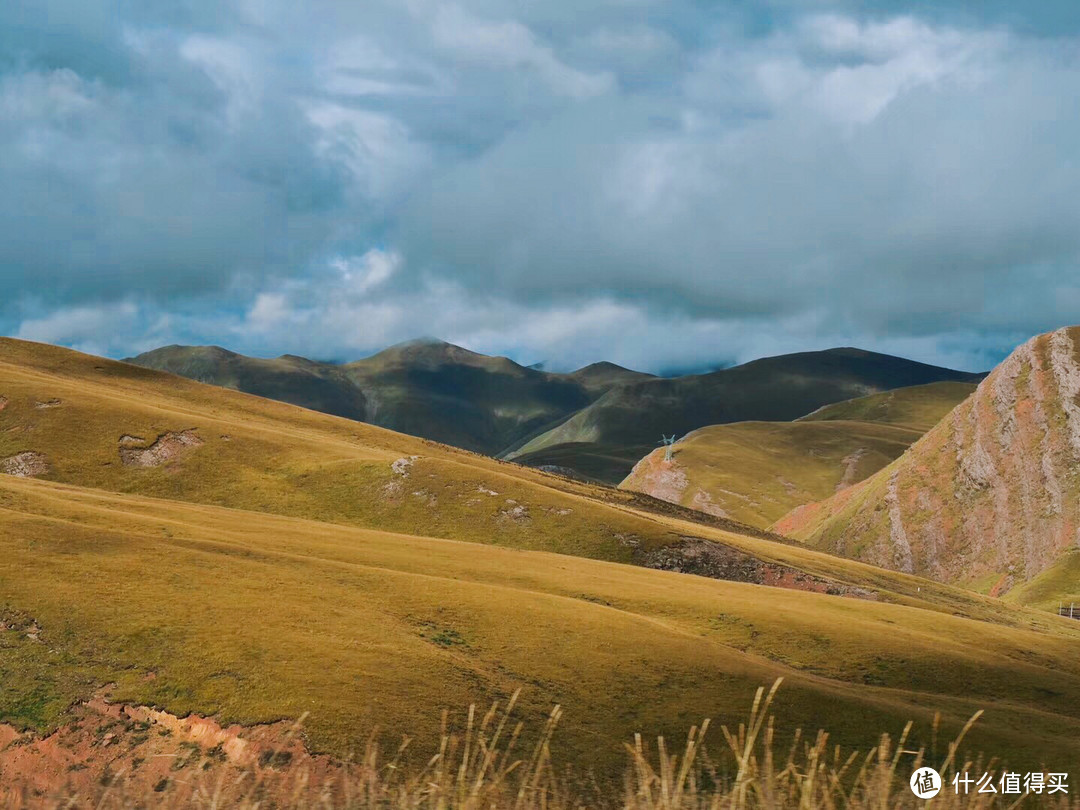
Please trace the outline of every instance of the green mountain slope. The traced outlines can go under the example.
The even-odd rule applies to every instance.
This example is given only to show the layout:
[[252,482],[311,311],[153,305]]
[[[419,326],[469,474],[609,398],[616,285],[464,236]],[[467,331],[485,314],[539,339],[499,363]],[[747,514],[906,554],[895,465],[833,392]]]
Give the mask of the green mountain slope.
[[288,355],[273,359],[248,358],[217,347],[168,346],[129,359],[135,364],[365,422],[491,455],[507,450],[585,406],[613,386],[650,377],[610,364],[597,364],[567,375],[553,374],[521,366],[506,358],[484,356],[441,341],[424,339],[395,346],[366,359],[342,365],[322,363]]
[[[789,421],[810,413],[825,405],[896,388],[944,381],[975,382],[981,375],[941,368],[881,354],[846,348],[767,358],[709,374],[670,379],[656,379],[620,386],[611,390],[555,428],[526,443],[511,458],[535,464],[547,463],[558,448],[572,448],[563,457],[564,466],[574,468],[573,454],[588,454],[598,447],[606,457],[640,459],[635,450],[654,447],[662,434],[680,436],[704,426],[743,421]],[[634,464],[609,464],[607,481],[622,481]]]
[[711,426],[694,431],[676,443],[671,461],[666,460],[664,449],[654,449],[637,463],[620,487],[763,528],[767,527],[798,506],[825,498],[864,479],[892,461],[976,388],[973,384],[945,382],[905,388],[826,406],[795,422],[744,422]]
[[962,583],[998,595],[1056,609],[1058,600],[1080,600],[1076,560],[1080,519],[1080,364],[1080,327],[1038,336],[1018,348],[978,386],[978,390],[892,464],[864,482],[822,502],[798,508],[777,523],[776,529],[817,547],[943,581]]

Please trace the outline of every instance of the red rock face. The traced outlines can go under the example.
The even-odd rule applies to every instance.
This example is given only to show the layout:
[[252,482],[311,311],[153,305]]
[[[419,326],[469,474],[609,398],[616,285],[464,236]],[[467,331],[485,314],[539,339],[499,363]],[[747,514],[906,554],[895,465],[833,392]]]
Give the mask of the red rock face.
[[881,566],[947,581],[966,581],[997,575],[993,590],[999,595],[1045,570],[1065,552],[1078,547],[1080,515],[1080,328],[1074,327],[1035,337],[1018,348],[981,384],[975,393],[889,467],[829,500],[793,511],[774,526],[774,530]]

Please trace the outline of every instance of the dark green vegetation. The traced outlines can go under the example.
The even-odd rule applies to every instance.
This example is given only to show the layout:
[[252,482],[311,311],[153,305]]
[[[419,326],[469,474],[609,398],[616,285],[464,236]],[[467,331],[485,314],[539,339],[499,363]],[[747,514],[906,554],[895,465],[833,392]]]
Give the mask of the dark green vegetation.
[[595,481],[617,484],[657,441],[661,433],[681,435],[698,427],[747,419],[781,421],[797,418],[823,405],[879,391],[941,380],[973,380],[974,375],[852,349],[785,355],[703,375],[666,380],[600,362],[569,374],[555,374],[524,367],[506,358],[484,356],[440,341],[421,340],[395,346],[364,360],[337,366],[288,355],[269,360],[246,357],[215,347],[165,347],[131,359],[139,365],[369,423],[537,467],[558,467]]
[[762,528],[768,527],[797,506],[819,501],[868,477],[901,455],[908,447],[976,389],[974,384],[944,382],[904,388],[826,406],[795,422],[742,422],[711,426],[694,431],[676,444],[671,462],[664,461],[664,449],[655,449],[639,462],[620,487]]
[[[653,379],[616,387],[558,426],[526,443],[511,459],[529,458],[530,463],[562,457],[564,466],[575,468],[574,456],[638,460],[642,448],[653,448],[662,434],[680,436],[704,426],[745,421],[790,421],[810,413],[821,406],[892,389],[942,381],[975,382],[983,375],[960,372],[857,349],[844,348],[766,358],[708,374],[669,379]],[[629,473],[634,463],[613,461],[603,466],[591,465],[592,471],[604,470],[603,480],[617,484]]]
[[[554,702],[566,708],[561,748],[568,760],[609,773],[622,771],[623,741],[642,728],[674,738],[705,715],[724,723],[743,716],[747,694],[783,674],[787,682],[777,707],[789,728],[829,726],[838,745],[869,747],[881,731],[915,720],[914,740],[929,743],[934,712],[942,711],[942,737],[947,739],[980,707],[989,711],[968,744],[1022,765],[1080,753],[1080,625],[945,585],[642,507],[633,495],[570,481],[382,429],[140,368],[36,344],[0,340],[0,462],[19,457],[12,469],[42,480],[0,474],[0,608],[12,627],[0,633],[0,720],[45,730],[61,721],[66,707],[108,684],[111,699],[246,723],[307,716],[308,742],[319,751],[354,752],[376,724],[391,740],[406,732],[425,745],[439,738],[439,709],[505,697],[521,686],[523,715],[536,726]],[[645,566],[688,567],[712,557],[730,578],[714,579]]]
[[364,422],[491,455],[503,453],[584,407],[613,386],[651,377],[607,363],[597,363],[570,374],[554,374],[522,366],[506,358],[485,356],[439,341],[425,339],[397,345],[366,359],[346,364],[322,363],[290,355],[272,359],[246,357],[218,347],[167,346],[129,359],[130,363]]

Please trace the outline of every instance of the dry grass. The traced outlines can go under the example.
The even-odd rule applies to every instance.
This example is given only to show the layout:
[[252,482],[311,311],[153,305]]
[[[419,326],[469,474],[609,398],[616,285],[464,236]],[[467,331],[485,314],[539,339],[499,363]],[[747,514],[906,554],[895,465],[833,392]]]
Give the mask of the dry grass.
[[977,386],[973,383],[951,382],[939,382],[887,391],[825,406],[797,421],[815,421],[848,420],[889,424],[909,428],[924,433],[930,430],[956,406],[974,392]]
[[123,810],[143,806],[210,809],[351,810],[382,808],[389,810],[764,810],[898,810],[928,806],[912,794],[907,785],[912,772],[929,764],[942,774],[943,789],[931,806],[943,810],[1037,807],[1076,810],[1080,803],[1070,794],[1011,796],[956,792],[950,785],[953,774],[1003,773],[1002,763],[960,759],[962,740],[982,714],[976,712],[941,755],[907,747],[909,723],[896,738],[885,732],[870,751],[842,751],[823,730],[808,736],[796,732],[793,744],[778,744],[773,706],[782,678],[768,690],[757,689],[747,720],[735,727],[721,726],[720,746],[713,752],[709,720],[691,728],[681,749],[671,750],[662,736],[651,749],[639,734],[626,746],[627,766],[621,783],[586,779],[559,765],[554,739],[563,710],[555,705],[532,746],[522,747],[523,725],[514,716],[517,693],[503,707],[496,703],[482,716],[471,706],[463,729],[451,729],[444,712],[439,744],[418,767],[408,767],[404,755],[411,745],[408,738],[387,756],[372,738],[360,758],[316,779],[310,760],[300,759],[281,769],[253,767],[239,773],[208,771],[188,782],[176,782],[154,796],[139,795],[127,788],[121,772],[87,796],[59,789],[55,797],[26,798],[26,807],[93,807],[99,810]]
[[[976,388],[968,383],[942,382],[888,391],[827,406],[793,423],[752,421],[710,426],[693,431],[675,446],[676,469],[685,477],[686,485],[676,501],[682,505],[706,511],[719,509],[729,517],[760,529],[769,527],[796,507],[828,498],[839,488],[866,479],[896,459]],[[649,475],[664,454],[660,449],[643,460],[619,487],[649,493]]]
[[[937,709],[950,735],[981,705],[991,708],[972,743],[1020,762],[1055,751],[1080,752],[1080,625],[941,585],[797,547],[632,509],[627,494],[604,491],[341,419],[55,348],[0,340],[0,381],[10,402],[0,415],[0,455],[37,449],[52,460],[51,482],[0,477],[0,606],[33,618],[41,627],[40,644],[11,629],[0,633],[0,720],[45,732],[65,722],[69,707],[111,683],[111,699],[252,725],[308,715],[304,733],[313,750],[340,754],[355,749],[375,724],[392,740],[407,730],[421,749],[438,741],[437,708],[489,703],[527,685],[518,708],[533,726],[553,702],[567,707],[559,745],[567,761],[618,774],[624,761],[611,744],[642,728],[673,737],[705,712],[723,720],[739,715],[746,691],[783,674],[788,684],[778,709],[790,726],[829,727],[835,740],[853,748],[870,745],[874,731],[914,718],[917,738],[925,738]],[[723,542],[752,556],[878,593],[877,603],[714,580],[617,564],[686,535]],[[141,470],[120,464],[117,439],[194,428],[205,441],[173,465]],[[392,463],[419,454],[404,482]],[[529,520],[509,518],[510,506],[527,508]],[[387,483],[402,484],[400,494],[383,494]]]
[[[913,429],[886,424],[851,421],[744,422],[706,427],[693,432],[674,445],[674,468],[685,476],[686,485],[677,499],[681,505],[706,511],[719,508],[725,516],[764,530],[797,506],[830,497],[841,484],[849,485],[868,477],[899,457],[921,434]],[[664,450],[657,450],[641,461],[619,488],[659,495],[649,488],[649,470],[659,467]]]

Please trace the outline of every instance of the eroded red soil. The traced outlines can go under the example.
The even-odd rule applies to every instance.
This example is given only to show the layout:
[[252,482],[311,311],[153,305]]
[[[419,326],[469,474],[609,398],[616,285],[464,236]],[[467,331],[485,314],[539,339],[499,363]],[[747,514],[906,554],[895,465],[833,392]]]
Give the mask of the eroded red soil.
[[20,808],[96,806],[106,793],[137,806],[186,806],[197,799],[206,799],[216,792],[231,802],[261,798],[271,800],[300,786],[322,794],[339,782],[344,767],[328,757],[309,756],[294,727],[284,723],[256,727],[222,726],[210,718],[191,716],[183,718],[151,708],[113,705],[98,697],[75,709],[73,720],[48,736],[39,737],[0,723],[0,808]]

